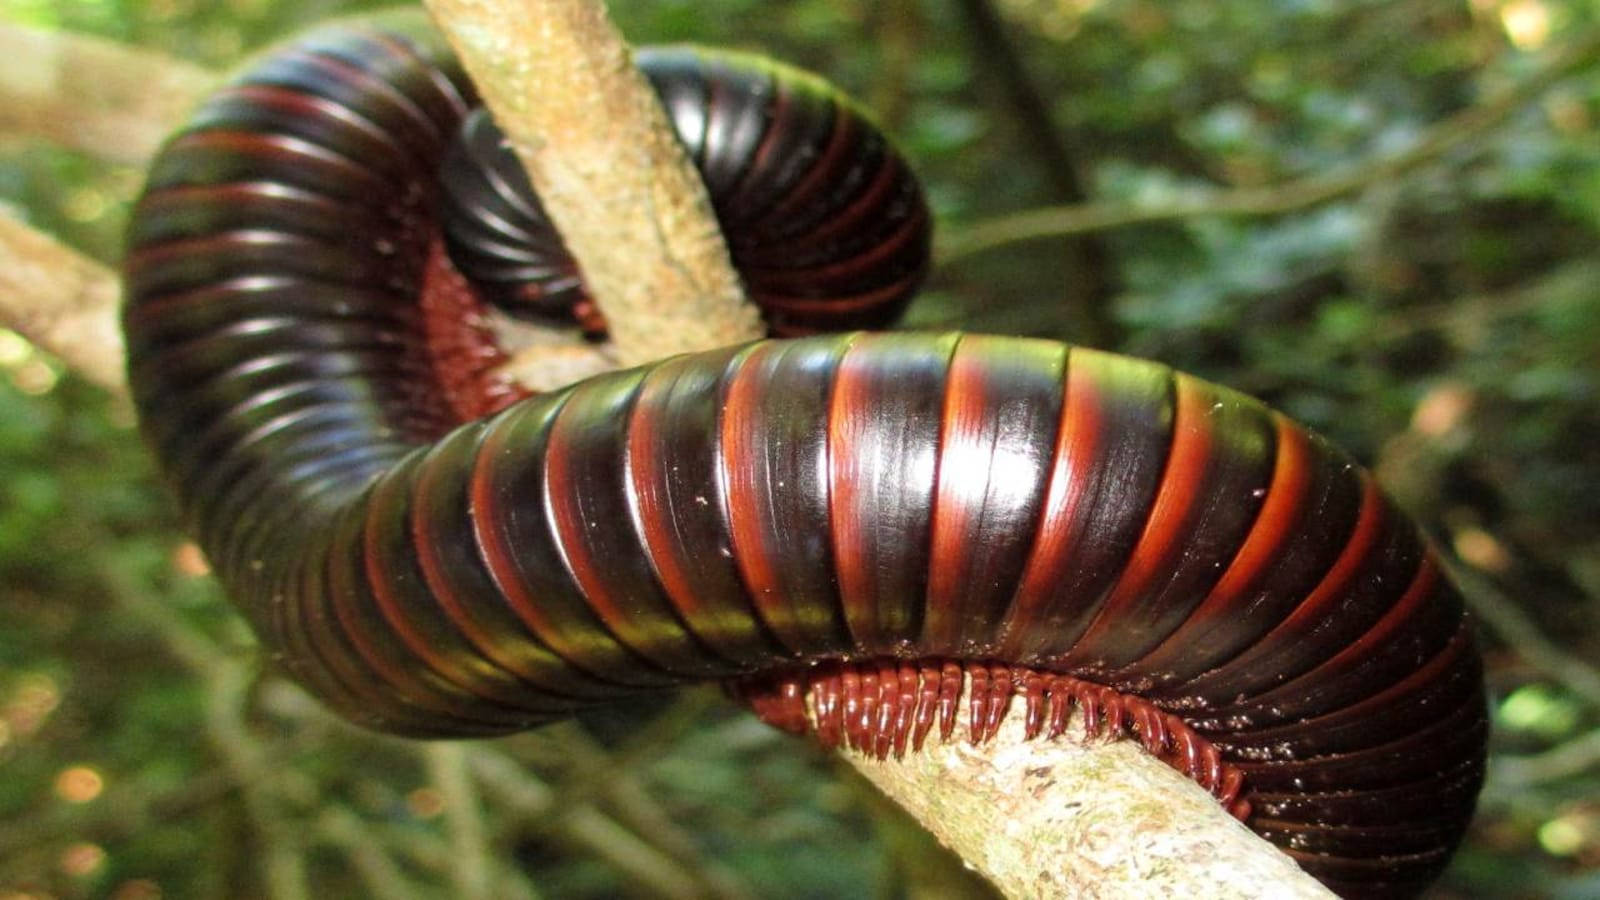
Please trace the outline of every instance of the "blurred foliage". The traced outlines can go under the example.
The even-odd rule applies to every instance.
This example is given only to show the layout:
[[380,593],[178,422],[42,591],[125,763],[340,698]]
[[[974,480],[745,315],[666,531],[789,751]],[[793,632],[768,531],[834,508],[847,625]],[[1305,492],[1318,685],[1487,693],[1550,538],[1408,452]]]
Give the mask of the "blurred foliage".
[[[293,688],[259,673],[249,638],[213,588],[150,471],[124,402],[100,395],[5,331],[0,338],[0,890],[3,897],[610,896],[955,897],[958,866],[819,753],[780,737],[707,694],[693,694],[637,730],[625,709],[612,718],[449,751],[368,736],[329,720]],[[957,259],[940,270],[907,322],[1071,338],[1114,330],[1121,348],[1254,392],[1349,446],[1468,569],[1472,598],[1495,628],[1486,641],[1497,715],[1494,770],[1471,838],[1433,897],[1600,897],[1600,698],[1594,691],[1600,632],[1600,65],[1558,82],[1487,135],[1397,179],[1377,179],[1349,197],[1277,217],[1202,217],[1012,245]],[[1600,27],[1600,5],[1588,0],[1003,0],[1004,26],[1051,116],[1047,124],[1095,201],[1156,205],[1195,188],[1265,188],[1402,151],[1438,123],[1534,72],[1551,47]],[[773,54],[827,74],[870,104],[923,170],[944,231],[1064,199],[992,63],[970,40],[974,3],[957,0],[617,0],[613,13],[632,40],[722,43]],[[0,18],[114,38],[220,68],[304,25],[369,7],[332,0],[3,0]],[[109,263],[139,172],[0,134],[0,196],[38,226]],[[1062,302],[1066,284],[1105,285],[1093,310]]]

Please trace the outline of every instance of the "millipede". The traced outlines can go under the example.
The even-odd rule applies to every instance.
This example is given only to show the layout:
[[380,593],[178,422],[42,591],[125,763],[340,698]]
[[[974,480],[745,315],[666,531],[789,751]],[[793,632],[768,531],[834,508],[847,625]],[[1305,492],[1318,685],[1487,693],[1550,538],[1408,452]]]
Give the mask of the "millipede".
[[637,59],[705,180],[735,261],[776,337],[593,377],[537,396],[504,382],[483,305],[604,333],[605,323],[472,88],[437,38],[418,30],[345,25],[314,32],[262,57],[206,101],[154,162],[129,228],[124,319],[131,384],[144,432],[217,574],[278,665],[344,716],[370,728],[419,737],[495,735],[526,729],[616,699],[707,679],[723,682],[770,723],[887,757],[952,735],[958,706],[969,708],[972,740],[985,740],[1006,714],[1024,715],[1028,735],[1059,734],[1075,709],[1092,732],[1128,736],[1192,778],[1331,889],[1348,896],[1411,895],[1438,874],[1463,835],[1482,778],[1487,726],[1482,669],[1462,602],[1426,542],[1354,461],[1323,439],[1244,395],[1153,363],[1040,339],[864,330],[893,322],[927,269],[930,217],[908,164],[856,106],[813,77],[745,56],[685,48],[647,49]]

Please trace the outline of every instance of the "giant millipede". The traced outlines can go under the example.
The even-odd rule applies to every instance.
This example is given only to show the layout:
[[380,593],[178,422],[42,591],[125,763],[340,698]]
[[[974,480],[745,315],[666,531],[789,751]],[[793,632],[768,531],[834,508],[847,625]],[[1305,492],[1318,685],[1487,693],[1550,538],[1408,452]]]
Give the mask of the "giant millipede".
[[1090,728],[1129,735],[1195,779],[1327,885],[1350,896],[1414,893],[1441,869],[1464,832],[1482,776],[1486,727],[1481,666],[1460,600],[1424,541],[1348,456],[1252,399],[1156,364],[1041,340],[957,334],[812,332],[885,324],[906,304],[927,265],[928,215],[907,166],[855,107],[812,78],[746,58],[686,50],[647,51],[640,60],[707,182],[736,259],[775,331],[805,336],[687,355],[527,397],[493,375],[499,352],[472,313],[485,298],[513,311],[604,328],[527,187],[449,56],[428,35],[346,26],[323,30],[264,57],[208,100],[156,160],[130,226],[124,323],[142,427],[217,573],[280,666],[353,721],[412,736],[490,735],[524,729],[615,698],[703,679],[724,680],[773,724],[808,731],[806,695],[821,737],[885,755],[910,751],[968,702],[978,739],[992,731],[1016,694],[1031,733],[1061,731],[1069,708],[1082,708]]

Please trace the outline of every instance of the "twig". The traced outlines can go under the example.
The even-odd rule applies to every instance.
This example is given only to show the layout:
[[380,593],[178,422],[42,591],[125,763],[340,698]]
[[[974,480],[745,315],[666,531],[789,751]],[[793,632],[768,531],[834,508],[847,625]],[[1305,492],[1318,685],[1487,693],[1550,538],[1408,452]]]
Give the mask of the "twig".
[[[1056,203],[1081,204],[1089,199],[1080,171],[1084,165],[1061,129],[1055,124],[1049,104],[1006,32],[1005,24],[989,0],[958,0],[974,57],[974,70],[991,74],[999,83],[1011,113],[1006,117],[1015,122],[1053,195],[1050,199]],[[1072,275],[1062,286],[1066,303],[1080,334],[1073,336],[1081,342],[1102,347],[1115,346],[1119,329],[1108,309],[1115,290],[1111,280],[1111,264],[1105,247],[1092,235],[1069,236],[1066,248]]]
[[1600,29],[1592,29],[1571,40],[1534,73],[1515,86],[1432,126],[1408,151],[1367,161],[1328,175],[1316,175],[1271,186],[1221,191],[1207,189],[1170,204],[1143,206],[1114,203],[1094,203],[1037,209],[978,222],[943,243],[939,256],[944,263],[1010,243],[1205,216],[1252,217],[1288,214],[1331,201],[1418,169],[1488,133],[1559,80],[1600,58]]
[[215,85],[216,77],[205,69],[159,54],[96,38],[54,30],[46,31],[0,22],[0,133],[39,137],[113,163],[141,164],[149,158],[198,97]]
[[426,0],[428,5],[527,171],[545,207],[583,273],[585,285],[605,315],[618,358],[625,365],[760,337],[761,328],[754,308],[745,302],[702,181],[678,142],[653,91],[630,63],[629,51],[598,0]]
[[87,378],[110,390],[123,391],[122,340],[116,317],[121,293],[115,276],[107,268],[9,216],[0,213],[0,325],[11,328],[60,359]]
[[318,836],[344,853],[350,860],[369,890],[368,895],[386,900],[409,900],[419,895],[389,853],[384,842],[374,835],[361,818],[346,807],[335,804],[326,807],[316,822]]
[[269,762],[260,743],[249,734],[241,716],[249,676],[242,665],[231,661],[210,673],[206,716],[207,734],[229,767],[241,789],[244,805],[264,845],[261,863],[268,895],[274,900],[311,900],[303,842],[285,820],[279,788],[280,775]]
[[1582,698],[1594,708],[1600,709],[1600,668],[1562,649],[1544,635],[1530,617],[1490,581],[1464,565],[1446,559],[1445,564],[1461,591],[1467,606],[1519,656],[1531,666]]
[[653,719],[610,753],[578,729],[569,730],[562,743],[573,769],[559,787],[553,804],[556,809],[568,809],[599,798],[620,822],[640,835],[648,835],[648,843],[698,875],[705,896],[735,900],[752,894],[731,871],[706,858],[689,834],[679,827],[634,774],[649,758],[660,755],[660,748],[671,743],[698,720],[703,712],[716,703],[715,695],[707,690],[694,690],[681,695],[670,709]]
[[687,900],[701,900],[711,895],[697,876],[587,804],[557,810],[554,804],[556,793],[527,775],[513,759],[481,746],[471,756],[472,771],[497,798],[501,806],[550,839],[601,858],[649,895]]
[[444,810],[452,848],[450,869],[457,896],[465,900],[486,900],[490,895],[490,877],[493,867],[483,824],[482,811],[467,767],[468,749],[460,743],[446,742],[432,742],[424,745],[423,754],[430,777],[444,799]]
[[260,860],[268,895],[274,900],[310,900],[303,843],[285,821],[282,806],[287,775],[270,763],[265,747],[250,734],[242,715],[250,678],[248,663],[224,655],[210,638],[164,606],[144,596],[121,570],[102,564],[100,577],[117,602],[154,626],[174,657],[195,672],[208,686],[205,714],[206,734],[241,793],[244,806],[263,841],[265,851]]
[[1510,795],[1539,784],[1580,775],[1600,768],[1600,729],[1594,729],[1541,754],[1529,756],[1503,756],[1493,761],[1489,783],[1494,793]]

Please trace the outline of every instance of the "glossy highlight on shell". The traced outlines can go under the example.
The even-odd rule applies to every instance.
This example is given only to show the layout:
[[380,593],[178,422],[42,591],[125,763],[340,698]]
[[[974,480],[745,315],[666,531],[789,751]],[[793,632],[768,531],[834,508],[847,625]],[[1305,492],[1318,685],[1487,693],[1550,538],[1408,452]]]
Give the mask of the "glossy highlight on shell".
[[[1417,532],[1345,454],[1255,400],[1156,364],[1041,340],[956,334],[848,333],[769,341],[682,356],[527,398],[492,376],[496,352],[472,311],[504,287],[462,277],[444,247],[476,195],[438,186],[472,150],[472,89],[430,36],[348,27],[320,31],[264,58],[206,102],[158,158],[130,228],[124,325],[142,426],[218,574],[277,662],[343,715],[371,727],[416,736],[500,735],[566,716],[583,707],[703,679],[725,680],[775,725],[808,728],[796,698],[819,697],[822,737],[884,754],[909,752],[965,700],[984,733],[1012,709],[1036,732],[1057,732],[1075,707],[1095,732],[1126,733],[1201,783],[1324,882],[1350,897],[1412,893],[1437,873],[1462,835],[1482,776],[1486,724],[1481,667],[1459,598]],[[926,211],[872,217],[862,244],[832,231],[878,185],[907,177],[881,137],[839,132],[868,127],[813,83],[673,51],[650,73],[675,119],[755,113],[742,137],[684,138],[712,185],[758,191],[717,200],[730,241],[781,268],[780,238],[893,260],[882,284],[789,273],[767,283],[759,262],[745,275],[775,324],[803,331],[859,322],[858,296],[913,289],[925,262],[902,257],[901,231],[926,250]],[[810,147],[814,166],[788,170],[760,147]],[[865,160],[832,160],[836,144]]]

